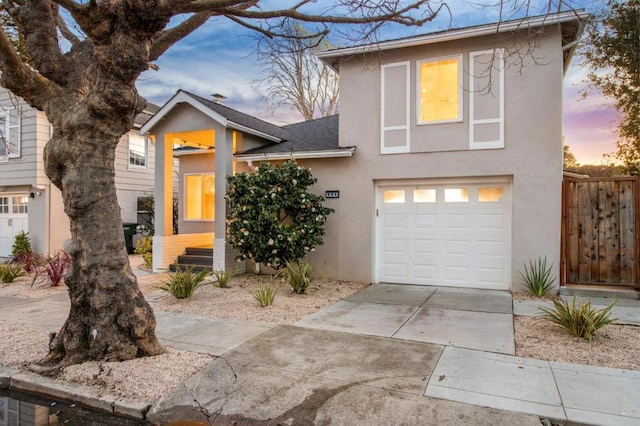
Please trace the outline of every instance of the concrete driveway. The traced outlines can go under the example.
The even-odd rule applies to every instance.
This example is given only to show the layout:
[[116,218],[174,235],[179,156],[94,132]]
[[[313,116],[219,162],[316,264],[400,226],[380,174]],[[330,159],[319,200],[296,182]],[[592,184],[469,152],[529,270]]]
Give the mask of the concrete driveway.
[[503,291],[468,289],[389,284],[376,284],[354,295],[323,309],[318,312],[299,321],[296,325],[303,327],[394,338],[403,340],[432,343],[513,355],[514,353],[513,306],[511,293]]

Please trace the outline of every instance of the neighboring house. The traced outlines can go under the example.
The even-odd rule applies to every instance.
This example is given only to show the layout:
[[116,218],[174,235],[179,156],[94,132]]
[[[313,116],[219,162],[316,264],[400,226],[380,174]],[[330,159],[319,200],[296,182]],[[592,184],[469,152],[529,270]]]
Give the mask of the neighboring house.
[[[340,73],[341,116],[278,127],[185,91],[179,91],[140,131],[153,134],[158,148],[156,171],[156,235],[154,239],[154,270],[166,267],[186,246],[214,244],[214,268],[230,267],[233,253],[225,243],[225,176],[254,167],[259,161],[295,158],[319,179],[314,191],[330,194],[325,204],[335,210],[326,223],[325,245],[309,255],[316,274],[347,280],[512,290],[525,261],[542,255],[554,261],[560,257],[562,157],[562,81],[582,30],[585,13],[566,12],[537,18],[453,30],[357,47],[336,49],[317,55]],[[163,204],[173,191],[170,166],[175,143],[193,147],[176,151],[180,161],[180,235],[171,235],[170,204]]]
[[[62,249],[64,241],[70,237],[69,223],[63,207],[61,193],[48,179],[44,171],[43,150],[53,130],[44,113],[32,108],[19,98],[0,88],[0,191],[0,257],[10,255],[15,235],[21,231],[29,232],[35,250],[46,255]],[[121,139],[116,152],[116,182],[117,194],[121,209],[123,222],[137,223],[137,198],[153,192],[154,176],[154,145],[145,137],[139,135],[136,130],[159,108],[149,104],[147,109],[137,117],[135,128]]]

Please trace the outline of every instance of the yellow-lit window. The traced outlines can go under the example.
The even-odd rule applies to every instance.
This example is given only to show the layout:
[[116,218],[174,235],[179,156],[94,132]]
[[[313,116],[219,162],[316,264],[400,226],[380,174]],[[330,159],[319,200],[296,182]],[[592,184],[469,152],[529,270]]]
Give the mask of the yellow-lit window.
[[503,194],[504,192],[503,188],[478,188],[478,202],[502,202],[503,198]]
[[215,176],[211,174],[202,175],[198,174],[185,175],[185,211],[184,209],[185,220],[215,220]]
[[415,189],[413,194],[415,203],[436,203],[436,189]]
[[450,203],[469,202],[469,190],[466,188],[447,188],[444,193],[445,195],[445,203]]
[[461,57],[454,57],[435,60],[424,61],[418,62],[418,87],[419,93],[418,120],[419,124],[459,121],[462,119],[461,96]]
[[383,198],[384,203],[404,203],[405,201],[405,191],[403,190],[385,190],[384,189]]

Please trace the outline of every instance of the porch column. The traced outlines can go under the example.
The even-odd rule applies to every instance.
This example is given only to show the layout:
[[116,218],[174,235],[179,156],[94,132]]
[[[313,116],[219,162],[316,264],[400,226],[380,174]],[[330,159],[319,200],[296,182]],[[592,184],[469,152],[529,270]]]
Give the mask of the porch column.
[[173,235],[173,147],[171,141],[165,142],[165,134],[157,134],[155,142],[156,146],[155,157],[155,172],[154,207],[155,211],[154,224],[153,257],[153,270],[159,270],[166,266],[164,261],[163,250],[163,237]]
[[215,136],[215,226],[213,264],[214,270],[226,270],[226,265],[227,248],[226,243],[226,205],[225,196],[227,188],[226,177],[232,173],[232,130],[222,129],[216,129]]

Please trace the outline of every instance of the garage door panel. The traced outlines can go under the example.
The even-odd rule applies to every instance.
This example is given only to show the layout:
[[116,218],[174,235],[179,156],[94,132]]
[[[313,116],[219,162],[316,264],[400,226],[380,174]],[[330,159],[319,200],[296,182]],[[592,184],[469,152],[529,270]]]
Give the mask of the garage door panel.
[[471,249],[471,245],[470,241],[466,240],[444,240],[444,255],[464,255],[466,256],[470,254]]
[[428,255],[432,255],[437,254],[437,241],[433,239],[412,239],[413,245],[413,254],[423,256]]
[[[509,263],[510,215],[510,188],[508,183],[492,183],[484,189],[482,184],[471,183],[458,185],[428,184],[402,187],[397,185],[394,190],[403,192],[405,196],[402,202],[381,203],[381,223],[379,241],[382,246],[379,252],[379,281],[429,285],[443,285],[499,289],[509,288],[510,267]],[[449,199],[457,202],[446,202],[445,190],[450,190]],[[429,187],[428,197],[419,195]]]
[[421,213],[417,213],[413,215],[413,224],[415,228],[426,228],[435,229],[437,226],[437,215],[432,213],[433,214]]
[[471,216],[470,214],[447,214],[444,218],[444,229],[470,229]]
[[428,280],[432,283],[435,283],[437,279],[437,267],[433,265],[414,265],[414,274],[417,279],[422,280]]
[[383,218],[384,222],[383,226],[384,226],[385,230],[388,229],[400,228],[402,229],[406,228],[407,224],[407,218],[405,214],[397,213],[386,213]]
[[406,240],[402,239],[389,239],[387,238],[384,243],[384,253],[389,254],[407,254],[406,247]]

